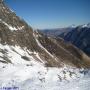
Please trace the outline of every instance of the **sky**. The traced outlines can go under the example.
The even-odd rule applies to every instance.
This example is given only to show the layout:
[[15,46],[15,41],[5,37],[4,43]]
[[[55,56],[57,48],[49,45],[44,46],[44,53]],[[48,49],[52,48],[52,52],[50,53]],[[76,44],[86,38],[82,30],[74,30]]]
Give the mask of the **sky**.
[[53,28],[58,28],[65,27],[69,26],[73,24],[77,25],[86,24],[90,22],[90,0],[5,0],[6,4],[13,10],[14,10],[16,14],[22,18],[27,22],[28,22],[28,24],[34,28],[38,29]]

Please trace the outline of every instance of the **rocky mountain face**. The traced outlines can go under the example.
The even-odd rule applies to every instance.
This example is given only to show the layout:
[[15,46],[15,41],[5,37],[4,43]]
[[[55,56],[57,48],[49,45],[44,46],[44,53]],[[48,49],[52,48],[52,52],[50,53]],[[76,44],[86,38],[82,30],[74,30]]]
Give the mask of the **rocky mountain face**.
[[[20,47],[27,46],[29,50],[30,47],[30,49],[34,49],[35,48],[34,45],[36,45],[35,42],[33,35],[33,31],[31,27],[27,25],[25,21],[21,19],[17,16],[15,16],[17,15],[13,12],[2,2],[1,4],[0,2],[0,41],[2,44],[6,44],[4,43],[11,45],[15,45],[16,44],[22,46]],[[34,42],[32,43],[30,43],[30,40]]]
[[57,56],[55,57],[59,58],[59,60],[65,64],[68,64],[72,66],[72,64],[78,67],[83,66],[89,66],[89,62],[86,61],[89,61],[89,57],[79,49],[74,46],[73,45],[69,43],[64,43],[66,42],[62,39],[57,37],[51,38],[53,37],[48,37],[44,36],[42,37],[38,37],[40,42],[51,54]]
[[[46,66],[53,66],[60,67],[64,65],[65,64],[78,67],[89,67],[89,63],[87,62],[90,62],[89,57],[83,53],[83,52],[78,49],[75,48],[75,47],[68,44],[64,44],[64,42],[60,39],[57,40],[57,38],[49,38],[38,31],[33,31],[33,29],[22,19],[17,16],[16,15],[15,13],[6,6],[2,0],[1,0],[0,5],[0,41],[1,45],[18,46],[20,46],[22,49],[27,48],[25,49],[33,52],[37,52],[39,56],[41,58],[36,60],[41,61],[40,59],[42,59],[42,60]],[[32,54],[34,58],[36,58],[38,57],[33,54]],[[5,52],[6,51],[1,49],[1,51]],[[70,51],[68,48],[70,48],[71,47]],[[2,57],[3,59],[6,57]],[[63,46],[62,44],[63,44],[65,45]],[[87,58],[87,59],[85,58],[86,56]],[[11,62],[9,59],[8,60]],[[61,43],[59,42],[63,42]],[[2,60],[1,62],[3,62]]]
[[16,45],[21,47],[22,49],[26,47],[28,49],[26,50],[31,50],[33,53],[34,51],[39,53],[41,54],[42,52],[42,58],[44,53],[45,55],[45,52],[47,57],[48,55],[47,60],[47,62],[50,58],[51,59],[53,60],[51,56],[49,56],[47,52],[39,46],[38,45],[36,41],[36,40],[33,29],[23,20],[21,19],[17,16],[16,15],[16,14],[9,9],[2,1],[0,4],[0,43],[4,45],[6,45],[6,44],[11,46],[15,46]]

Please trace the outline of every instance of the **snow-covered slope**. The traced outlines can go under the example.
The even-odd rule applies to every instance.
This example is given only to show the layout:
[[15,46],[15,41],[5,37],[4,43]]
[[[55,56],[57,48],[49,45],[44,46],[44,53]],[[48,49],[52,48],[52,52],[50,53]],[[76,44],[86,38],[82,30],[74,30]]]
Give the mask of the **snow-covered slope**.
[[[31,52],[26,50],[26,48],[23,49],[18,46],[12,47],[14,46],[3,45],[5,46],[0,45],[0,47],[1,49],[6,51],[6,54],[4,54],[1,56],[6,55],[8,59],[12,61],[13,62],[8,64],[4,63],[0,63],[0,88],[12,88],[17,87],[17,90],[88,90],[90,89],[89,85],[90,83],[90,79],[89,77],[90,73],[88,69],[78,69],[74,67],[66,66],[65,66],[61,68],[57,68],[53,67],[53,68],[48,67],[44,67],[43,63],[41,63],[37,62],[37,60],[33,58],[33,55],[37,57],[38,58],[40,58],[36,52]],[[1,57],[0,60],[4,61]],[[31,54],[30,56],[28,53],[28,52]],[[1,52],[0,55],[2,54]],[[79,82],[78,84],[76,83]]]

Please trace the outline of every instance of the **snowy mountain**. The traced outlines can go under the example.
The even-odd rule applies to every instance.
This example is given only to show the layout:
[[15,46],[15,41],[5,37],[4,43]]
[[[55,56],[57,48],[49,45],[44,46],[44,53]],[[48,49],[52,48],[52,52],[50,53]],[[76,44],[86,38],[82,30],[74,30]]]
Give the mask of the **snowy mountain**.
[[73,44],[82,50],[88,55],[90,56],[90,24],[83,24],[85,25],[81,25],[72,30],[67,33],[68,34],[62,35],[62,34],[58,36],[64,38],[64,40],[65,40],[72,43]]
[[[89,86],[90,82],[89,76],[90,74],[89,70],[90,64],[90,58],[82,51],[77,48],[71,44],[67,44],[60,38],[54,38],[48,37],[44,35],[39,31],[38,30],[34,31],[24,20],[19,17],[1,0],[0,1],[0,90],[70,90],[71,85],[72,87],[71,90],[74,88],[76,89],[74,90],[79,90],[83,88],[83,90],[89,90],[90,88]],[[72,86],[72,83],[72,82],[76,84],[76,86]],[[79,82],[79,85],[75,83]],[[84,84],[87,82],[88,82],[88,84]],[[87,87],[87,88],[84,87],[88,86]]]

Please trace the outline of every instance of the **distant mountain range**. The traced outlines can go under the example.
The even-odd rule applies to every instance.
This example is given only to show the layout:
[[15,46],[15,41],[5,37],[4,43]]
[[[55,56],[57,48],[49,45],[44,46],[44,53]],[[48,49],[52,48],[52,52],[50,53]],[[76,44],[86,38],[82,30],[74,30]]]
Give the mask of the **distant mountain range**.
[[65,28],[61,28],[49,29],[40,30],[43,34],[48,36],[53,37],[57,36],[63,33],[63,32],[67,32],[73,29],[71,28],[73,27],[69,27]]
[[71,26],[62,28],[58,28],[50,29],[41,29],[40,31],[45,35],[52,37],[56,37],[61,34],[63,33],[67,33],[71,30],[77,27],[78,26],[72,25]]
[[43,30],[42,32],[46,35],[52,37],[50,36],[55,37],[60,37],[64,39],[65,41],[70,42],[74,45],[78,47],[79,49],[83,50],[86,54],[90,56],[90,23],[82,25],[81,25],[74,27],[73,27],[69,28],[71,27],[59,29],[57,30],[58,29],[54,30]]

